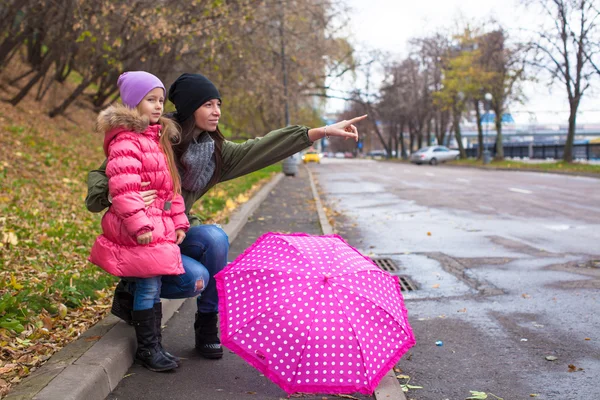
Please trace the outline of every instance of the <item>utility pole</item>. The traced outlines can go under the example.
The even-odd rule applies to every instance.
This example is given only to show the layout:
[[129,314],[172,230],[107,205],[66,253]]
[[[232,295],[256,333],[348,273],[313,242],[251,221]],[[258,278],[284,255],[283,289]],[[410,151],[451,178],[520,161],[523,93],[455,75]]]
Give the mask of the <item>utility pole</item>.
[[285,9],[284,0],[280,0],[280,15],[279,32],[281,45],[280,56],[281,54],[282,73],[283,79],[285,118],[285,125],[288,126],[290,125],[290,120],[288,98],[287,68],[286,62],[285,51],[284,20],[285,22]]
[[[280,0],[280,11],[279,32],[281,47],[280,51],[281,59],[283,83],[284,95],[284,109],[285,125],[289,127],[290,123],[289,107],[288,98],[287,68],[285,53],[285,37],[284,33],[285,9],[285,0]],[[283,160],[282,169],[285,176],[295,176],[298,171],[298,162],[294,155],[293,155]]]

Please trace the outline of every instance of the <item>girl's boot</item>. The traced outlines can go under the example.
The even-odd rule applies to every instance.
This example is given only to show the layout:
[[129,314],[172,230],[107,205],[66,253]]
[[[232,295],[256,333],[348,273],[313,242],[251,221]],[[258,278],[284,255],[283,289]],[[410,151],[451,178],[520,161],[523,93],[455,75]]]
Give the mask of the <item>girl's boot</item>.
[[161,372],[170,370],[176,368],[177,364],[173,361],[169,360],[162,352],[158,343],[158,339],[156,333],[156,322],[154,308],[142,310],[136,310],[132,312],[132,319],[136,334],[138,348],[135,355],[135,360],[151,371]]
[[194,325],[195,331],[195,345],[196,349],[201,356],[211,359],[220,359],[223,355],[223,349],[218,334],[218,313],[196,313],[196,317]]
[[131,314],[133,309],[134,296],[127,290],[127,284],[122,278],[116,286],[111,309],[111,313],[116,316],[123,320],[130,325],[132,324],[132,318]]
[[174,362],[179,366],[181,361],[180,358],[166,351],[162,345],[162,331],[161,327],[162,317],[162,304],[163,303],[159,302],[154,304],[155,326],[158,344],[164,356],[168,359]]

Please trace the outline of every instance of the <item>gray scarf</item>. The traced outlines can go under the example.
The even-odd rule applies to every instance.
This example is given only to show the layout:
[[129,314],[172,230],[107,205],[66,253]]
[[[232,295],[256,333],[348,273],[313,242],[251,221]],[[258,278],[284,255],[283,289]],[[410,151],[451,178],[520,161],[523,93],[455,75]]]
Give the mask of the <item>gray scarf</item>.
[[180,159],[183,169],[180,173],[182,180],[181,184],[183,189],[193,192],[197,192],[205,188],[214,174],[216,165],[214,151],[215,146],[214,141],[207,132],[203,132],[196,138],[190,144]]

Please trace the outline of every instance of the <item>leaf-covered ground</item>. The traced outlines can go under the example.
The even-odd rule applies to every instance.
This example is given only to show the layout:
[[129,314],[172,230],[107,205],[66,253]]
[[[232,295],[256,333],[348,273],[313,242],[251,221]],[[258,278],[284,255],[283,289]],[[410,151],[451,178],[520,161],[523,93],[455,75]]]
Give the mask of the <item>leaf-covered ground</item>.
[[[0,247],[0,398],[53,354],[106,315],[110,307],[115,279],[87,261],[92,242],[100,231],[100,214],[93,214],[87,211],[84,205],[87,172],[103,162],[102,135],[92,132],[96,114],[83,104],[76,105],[68,111],[67,116],[51,119],[44,114],[48,107],[27,98],[17,108],[6,104],[0,110]],[[208,221],[225,223],[230,213],[241,203],[245,202],[272,174],[282,168],[277,165],[219,186],[212,190],[194,210]],[[3,77],[2,90],[6,97],[14,91]],[[46,101],[50,103],[61,94],[54,92]]]

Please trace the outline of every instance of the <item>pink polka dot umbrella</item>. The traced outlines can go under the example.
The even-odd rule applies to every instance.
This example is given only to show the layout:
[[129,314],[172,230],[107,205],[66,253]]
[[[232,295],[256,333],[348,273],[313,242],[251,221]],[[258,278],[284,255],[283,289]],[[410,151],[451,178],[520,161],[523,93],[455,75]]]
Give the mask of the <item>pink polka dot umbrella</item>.
[[215,277],[219,296],[220,327],[222,343],[264,374],[289,394],[298,392],[307,393],[348,394],[358,392],[371,395],[383,377],[415,343],[397,278],[380,269],[369,259],[350,246],[339,235],[317,236],[294,234],[266,233]]

